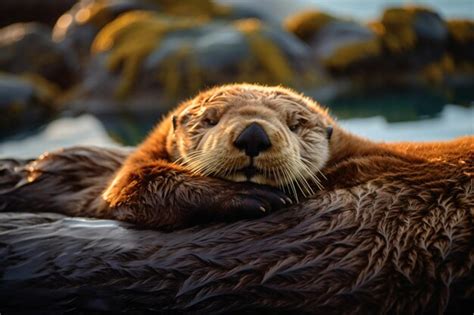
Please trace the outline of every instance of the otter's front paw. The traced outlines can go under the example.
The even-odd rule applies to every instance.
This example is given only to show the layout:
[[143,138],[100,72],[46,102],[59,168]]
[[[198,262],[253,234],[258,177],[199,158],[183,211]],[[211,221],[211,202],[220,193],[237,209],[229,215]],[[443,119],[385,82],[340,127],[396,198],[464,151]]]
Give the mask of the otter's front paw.
[[222,212],[225,220],[230,220],[261,217],[269,213],[288,206],[292,204],[292,200],[282,192],[277,189],[272,187],[247,183],[236,183],[234,189],[231,191],[222,192],[222,195],[216,197],[221,206]]

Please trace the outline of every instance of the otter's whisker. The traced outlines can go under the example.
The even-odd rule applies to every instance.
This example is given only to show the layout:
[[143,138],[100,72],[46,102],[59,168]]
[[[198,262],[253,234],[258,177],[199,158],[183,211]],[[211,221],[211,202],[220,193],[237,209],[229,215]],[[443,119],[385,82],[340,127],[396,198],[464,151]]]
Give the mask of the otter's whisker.
[[307,196],[308,191],[305,190],[305,188],[304,184],[302,188],[302,182],[301,184],[299,180],[298,180],[299,175],[295,178],[294,182],[304,197],[308,197]]
[[[312,164],[309,160],[303,157],[301,157],[301,159],[304,163],[305,165],[312,174],[314,171],[320,174],[324,179],[328,179],[326,177],[319,168],[313,165]],[[311,170],[312,167],[316,169],[315,170]]]
[[284,192],[290,194],[289,188],[287,191],[288,186],[287,188],[282,179],[281,181],[281,177],[282,177],[276,168],[272,168],[269,172],[271,171],[276,182],[277,182]]
[[206,158],[208,159],[204,159],[189,163],[188,165],[189,167],[193,172],[193,173],[198,174],[206,175],[207,172],[209,172],[209,166],[211,165],[210,161],[212,161],[212,158],[210,157]]
[[189,163],[192,161],[201,159],[203,155],[203,151],[199,150],[183,156],[177,159],[174,163],[181,164],[179,165],[184,165]]
[[298,167],[294,168],[297,170],[299,176],[299,180],[302,180],[306,191],[308,194],[306,197],[310,196],[315,194],[314,190],[312,189],[310,184],[308,182],[305,175],[309,175],[306,167],[303,162],[298,162]]
[[[219,165],[216,167],[216,171],[213,173],[217,175],[222,173],[220,172],[223,172],[222,177],[226,178],[231,170],[232,172],[233,164],[235,163],[234,160],[236,159],[230,159],[232,160],[228,163],[224,163],[223,161],[219,160],[215,161],[215,165]],[[230,168],[229,166],[230,164]]]
[[[307,159],[302,157],[301,160],[307,163],[302,163],[302,165],[305,169],[307,174],[312,180],[315,183],[319,190],[323,190],[324,188],[321,184],[320,180],[308,164],[311,164]],[[318,172],[325,178],[326,178],[322,172],[317,168],[316,167],[316,172]],[[314,167],[313,165],[310,166]]]
[[288,182],[289,188],[291,188],[291,189],[296,201],[299,202],[299,200],[296,188],[292,179],[292,177],[287,168],[282,168],[277,170],[281,171],[284,177],[286,182]]
[[[320,190],[322,190],[324,189],[323,185],[322,185],[320,180],[316,174],[311,170],[309,166],[306,166],[307,170],[308,173],[314,182]],[[317,171],[322,174],[318,169]]]

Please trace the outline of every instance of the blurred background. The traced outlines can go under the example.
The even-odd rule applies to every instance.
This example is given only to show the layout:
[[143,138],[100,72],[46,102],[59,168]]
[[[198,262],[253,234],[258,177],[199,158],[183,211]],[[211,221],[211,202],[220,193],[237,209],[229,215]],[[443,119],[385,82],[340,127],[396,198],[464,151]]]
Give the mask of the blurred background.
[[136,145],[165,113],[179,102],[210,86],[233,82],[253,82],[271,85],[282,84],[303,92],[327,106],[345,128],[371,139],[385,141],[416,141],[441,140],[474,133],[474,0],[387,1],[383,0],[156,0],[1,0],[0,8],[0,156],[33,157],[47,150],[79,144],[112,145]]

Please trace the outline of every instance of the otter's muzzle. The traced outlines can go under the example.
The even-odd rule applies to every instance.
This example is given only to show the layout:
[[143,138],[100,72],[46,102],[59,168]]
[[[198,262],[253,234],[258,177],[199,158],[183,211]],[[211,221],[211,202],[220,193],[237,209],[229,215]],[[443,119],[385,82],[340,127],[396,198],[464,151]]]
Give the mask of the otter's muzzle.
[[271,147],[271,143],[270,139],[265,131],[261,125],[255,122],[253,122],[246,127],[240,134],[234,142],[234,146],[240,150],[245,151],[246,156],[253,157],[258,156],[260,152],[267,150]]

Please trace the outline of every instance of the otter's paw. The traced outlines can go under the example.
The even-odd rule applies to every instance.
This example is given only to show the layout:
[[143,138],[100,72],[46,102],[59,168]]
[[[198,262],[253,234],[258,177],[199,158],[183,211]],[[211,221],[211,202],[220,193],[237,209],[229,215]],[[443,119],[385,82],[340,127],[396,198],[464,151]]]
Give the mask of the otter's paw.
[[286,207],[292,204],[292,200],[282,192],[275,188],[267,186],[243,183],[244,184],[236,184],[235,190],[229,193],[229,191],[223,192],[223,196],[217,196],[221,201],[221,206],[226,219],[230,220],[246,218],[256,218],[261,217],[269,213]]

